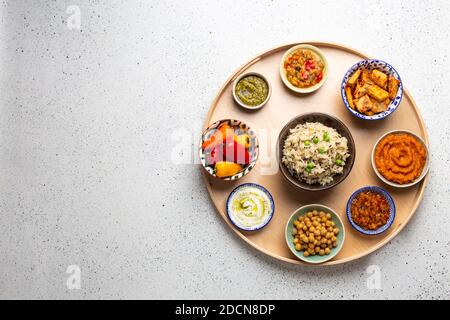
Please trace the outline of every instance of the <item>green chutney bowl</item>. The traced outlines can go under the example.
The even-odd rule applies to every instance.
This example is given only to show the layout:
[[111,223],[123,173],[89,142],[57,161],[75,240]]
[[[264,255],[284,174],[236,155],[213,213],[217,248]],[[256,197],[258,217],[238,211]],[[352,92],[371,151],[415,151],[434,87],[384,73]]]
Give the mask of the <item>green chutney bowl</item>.
[[[340,217],[335,211],[328,207],[323,205],[317,204],[309,204],[311,205],[306,205],[294,211],[294,212],[289,219],[286,225],[285,234],[286,243],[293,254],[299,259],[305,262],[313,264],[318,264],[323,263],[332,259],[337,255],[342,248],[344,243],[345,237],[345,230],[344,225]],[[297,251],[293,242],[294,238],[292,231],[294,227],[294,221],[298,219],[301,216],[305,216],[309,212],[314,210],[321,211],[326,213],[330,213],[332,220],[340,231],[337,236],[337,247],[332,249],[330,254],[322,256],[318,255],[312,256],[307,257],[303,256],[303,251]]]

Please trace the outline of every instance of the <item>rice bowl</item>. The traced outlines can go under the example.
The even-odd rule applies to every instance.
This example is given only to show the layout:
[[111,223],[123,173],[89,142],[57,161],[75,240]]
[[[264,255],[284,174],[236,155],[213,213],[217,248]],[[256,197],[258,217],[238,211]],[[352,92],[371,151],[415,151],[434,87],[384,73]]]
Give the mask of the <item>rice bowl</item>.
[[298,124],[290,130],[284,142],[281,161],[293,177],[310,185],[317,184],[324,186],[333,182],[335,175],[343,174],[346,161],[350,155],[349,151],[347,138],[343,137],[333,128],[326,126],[319,122],[306,122]]

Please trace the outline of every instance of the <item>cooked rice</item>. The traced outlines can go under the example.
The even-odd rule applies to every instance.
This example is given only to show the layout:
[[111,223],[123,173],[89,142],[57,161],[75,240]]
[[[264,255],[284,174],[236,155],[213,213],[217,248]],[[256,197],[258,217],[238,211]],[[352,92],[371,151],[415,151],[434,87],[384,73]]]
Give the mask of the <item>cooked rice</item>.
[[[331,183],[334,175],[343,173],[345,162],[349,155],[347,143],[347,139],[343,137],[333,128],[328,127],[318,122],[308,122],[306,123],[297,125],[294,129],[290,129],[290,133],[286,139],[284,144],[282,162],[296,179],[304,181],[308,184],[314,184],[319,183],[323,185]],[[329,136],[329,142],[323,140],[326,132]],[[308,163],[312,163],[315,167],[307,169]],[[313,141],[317,137],[319,141],[316,145]],[[338,159],[342,160],[340,165],[335,163]],[[325,152],[320,154],[319,150]]]

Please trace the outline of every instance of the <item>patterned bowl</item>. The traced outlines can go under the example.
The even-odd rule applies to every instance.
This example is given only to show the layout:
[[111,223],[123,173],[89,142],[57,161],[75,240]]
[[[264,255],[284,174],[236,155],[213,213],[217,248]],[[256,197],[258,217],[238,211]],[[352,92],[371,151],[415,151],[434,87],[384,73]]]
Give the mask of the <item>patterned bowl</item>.
[[[200,140],[199,153],[200,161],[205,170],[214,177],[215,177],[221,180],[236,180],[245,176],[252,170],[256,163],[258,158],[259,152],[259,145],[258,140],[256,134],[249,126],[239,120],[227,119],[217,121],[212,124],[203,132],[201,142]],[[214,167],[207,164],[207,155],[205,151],[202,147],[202,145],[205,141],[209,140],[211,136],[215,133],[222,124],[227,124],[239,134],[248,134],[250,139],[248,151],[250,160],[248,164],[242,166],[241,171],[231,176],[223,177],[219,177],[216,175]]]
[[[396,213],[396,209],[394,201],[389,192],[382,188],[377,186],[367,186],[362,188],[361,188],[354,192],[350,197],[347,203],[346,210],[347,217],[352,227],[359,232],[366,235],[376,235],[380,234],[384,232],[391,227],[395,218]],[[353,221],[351,215],[351,204],[354,199],[362,192],[366,192],[370,191],[381,194],[385,198],[389,204],[390,208],[390,216],[386,224],[382,226],[376,230],[366,230],[362,228]]]
[[[380,120],[388,116],[394,112],[400,104],[403,94],[403,86],[401,78],[397,71],[388,63],[380,60],[364,60],[357,63],[350,68],[345,74],[342,81],[341,88],[341,93],[342,99],[347,109],[355,116],[361,119],[366,120]],[[346,97],[345,90],[346,85],[350,77],[360,68],[371,70],[376,69],[386,73],[389,75],[393,76],[400,81],[399,86],[396,97],[392,101],[388,107],[386,111],[369,116],[361,113],[351,108]]]

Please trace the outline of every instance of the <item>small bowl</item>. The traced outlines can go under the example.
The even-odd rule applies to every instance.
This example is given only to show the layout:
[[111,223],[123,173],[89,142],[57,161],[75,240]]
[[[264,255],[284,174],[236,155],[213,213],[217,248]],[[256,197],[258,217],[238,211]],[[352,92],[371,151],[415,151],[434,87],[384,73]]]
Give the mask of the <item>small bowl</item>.
[[[429,153],[428,148],[423,139],[414,133],[410,131],[406,130],[394,130],[386,133],[380,137],[374,145],[371,156],[371,160],[373,169],[380,180],[381,180],[388,185],[398,188],[407,188],[415,185],[424,179],[428,172],[429,168]],[[387,180],[378,170],[375,163],[374,157],[376,148],[382,139],[388,135],[397,133],[405,133],[410,135],[416,138],[420,142],[421,142],[425,149],[427,154],[427,156],[425,164],[421,174],[416,180],[410,183],[404,184],[400,184]]]
[[[204,169],[212,176],[218,179],[223,180],[236,180],[241,178],[248,174],[252,170],[256,164],[259,154],[259,145],[257,137],[255,132],[247,125],[243,122],[239,120],[229,119],[226,119],[217,121],[212,124],[203,132],[201,142],[200,140],[199,153],[200,161]],[[231,127],[244,133],[248,134],[250,138],[250,146],[248,151],[250,155],[250,161],[247,165],[243,166],[242,170],[238,173],[234,175],[228,177],[220,178],[222,177],[217,177],[212,167],[207,165],[206,160],[206,155],[202,147],[203,142],[209,139],[211,136],[222,124],[227,124]]]
[[[235,80],[232,87],[232,91],[233,97],[236,103],[243,108],[249,110],[257,110],[263,107],[269,100],[271,96],[272,92],[272,87],[268,79],[263,75],[259,73],[255,72],[250,72],[239,75]],[[258,77],[262,79],[267,83],[268,89],[268,93],[267,97],[261,104],[254,106],[248,105],[241,101],[238,96],[237,96],[235,91],[237,83],[243,78],[249,76],[254,76]]]
[[[272,196],[268,190],[262,186],[254,183],[245,183],[240,185],[233,190],[230,194],[227,200],[226,204],[226,208],[227,214],[230,220],[234,226],[241,230],[246,231],[256,231],[261,229],[268,225],[270,221],[271,221],[275,211],[275,204]],[[252,187],[257,188],[264,192],[268,197],[271,204],[271,211],[268,218],[261,224],[257,226],[250,227],[246,227],[239,224],[233,217],[230,212],[230,201],[233,195],[243,187]]]
[[[401,78],[397,71],[389,64],[381,60],[374,60],[370,59],[361,61],[352,66],[345,74],[342,81],[341,86],[341,96],[345,106],[353,115],[361,119],[370,121],[383,119],[392,114],[399,106],[403,96],[403,86]],[[400,81],[396,97],[392,100],[388,107],[386,111],[369,116],[361,113],[351,108],[346,97],[345,88],[349,79],[358,69],[366,69],[371,70],[376,69],[386,73],[387,74],[394,77]]]
[[[394,201],[389,192],[384,189],[380,187],[374,186],[368,186],[361,188],[354,192],[350,197],[347,203],[346,210],[347,217],[352,227],[359,232],[366,235],[376,235],[380,234],[384,232],[391,227],[395,218],[396,213],[396,209]],[[390,216],[386,224],[382,226],[376,230],[366,230],[362,228],[353,221],[351,215],[351,204],[353,200],[356,196],[362,192],[367,192],[365,191],[370,191],[378,193],[382,195],[388,201],[390,208]]]
[[[285,230],[285,236],[286,242],[291,252],[299,259],[305,262],[314,264],[318,264],[323,263],[335,257],[339,252],[342,248],[344,243],[345,237],[345,230],[344,225],[340,217],[335,211],[328,207],[323,205],[317,204],[309,204],[311,205],[306,205],[296,210],[295,211],[288,220]],[[337,237],[338,242],[338,246],[332,249],[329,255],[320,256],[320,255],[305,257],[303,255],[303,251],[296,251],[293,243],[294,237],[292,234],[292,230],[294,227],[293,222],[300,216],[304,216],[308,212],[313,210],[323,211],[331,214],[332,220],[336,225],[340,231]]]
[[[291,183],[301,189],[308,191],[322,191],[333,187],[344,181],[351,171],[353,167],[356,156],[356,146],[350,131],[342,121],[335,117],[324,113],[308,113],[295,117],[284,126],[279,135],[277,145],[277,156],[281,173]],[[299,180],[292,176],[288,169],[282,162],[283,153],[282,152],[285,141],[290,132],[290,129],[295,128],[298,124],[302,124],[308,122],[320,122],[326,126],[334,128],[339,134],[348,139],[348,149],[350,156],[347,158],[343,173],[342,174],[333,176],[333,182],[323,186],[319,184],[308,184],[305,182]]]
[[[317,90],[324,84],[328,77],[328,63],[326,57],[322,51],[318,48],[314,46],[306,44],[300,44],[293,47],[286,51],[281,60],[280,65],[280,75],[283,82],[289,89],[297,93],[305,94],[313,92]],[[320,82],[313,86],[305,88],[301,88],[297,87],[290,83],[286,76],[286,73],[284,67],[284,63],[288,56],[298,49],[307,49],[312,51],[318,55],[322,60],[324,64],[323,78]]]

